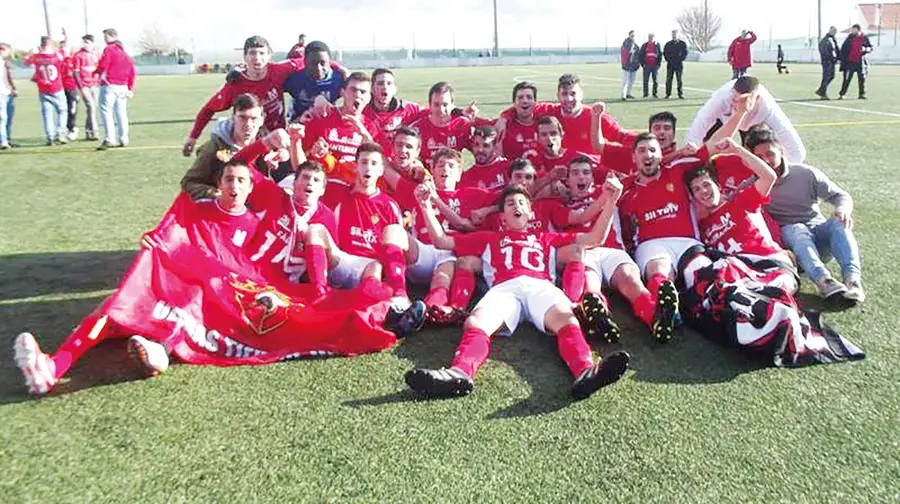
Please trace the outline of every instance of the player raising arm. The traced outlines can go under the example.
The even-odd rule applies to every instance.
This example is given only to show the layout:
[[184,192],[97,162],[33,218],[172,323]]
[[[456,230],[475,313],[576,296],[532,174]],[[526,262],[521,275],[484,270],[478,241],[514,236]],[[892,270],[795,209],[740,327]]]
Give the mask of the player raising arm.
[[420,186],[419,194],[420,204],[435,246],[440,249],[453,250],[459,255],[480,254],[484,261],[484,274],[490,288],[465,322],[463,335],[450,368],[442,369],[415,369],[407,373],[405,379],[410,388],[425,397],[450,397],[468,395],[474,389],[473,376],[488,357],[492,335],[504,327],[513,333],[523,318],[529,320],[537,329],[557,335],[558,351],[575,379],[571,392],[574,399],[584,399],[602,387],[617,381],[627,369],[630,357],[626,352],[616,352],[595,363],[583,332],[574,314],[571,301],[551,282],[549,269],[554,248],[575,243],[585,246],[602,244],[608,234],[616,202],[623,188],[617,180],[608,180],[605,187],[603,211],[589,232],[581,234],[564,234],[528,231],[528,225],[531,214],[531,197],[524,188],[513,186],[505,188],[497,204],[502,208],[504,227],[502,231],[486,231],[463,235],[449,235],[444,232],[431,205],[433,197],[428,186]]

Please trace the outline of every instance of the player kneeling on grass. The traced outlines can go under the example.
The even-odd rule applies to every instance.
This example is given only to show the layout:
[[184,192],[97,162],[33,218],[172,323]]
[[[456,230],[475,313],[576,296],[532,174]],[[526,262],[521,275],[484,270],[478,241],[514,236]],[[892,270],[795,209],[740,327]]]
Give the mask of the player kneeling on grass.
[[605,241],[622,187],[616,178],[606,181],[603,210],[590,232],[578,234],[563,234],[527,230],[531,214],[531,196],[524,188],[513,186],[504,189],[498,202],[502,207],[503,230],[452,236],[444,233],[431,204],[433,190],[423,185],[419,191],[420,205],[436,247],[440,249],[453,250],[459,255],[480,255],[484,262],[485,277],[490,288],[465,322],[463,335],[450,369],[414,369],[406,374],[406,383],[416,392],[427,397],[449,397],[466,395],[472,391],[474,374],[488,357],[492,335],[504,326],[512,334],[522,319],[527,319],[539,329],[556,335],[560,355],[575,379],[571,393],[575,399],[584,399],[602,387],[617,381],[627,369],[630,358],[627,352],[616,352],[595,363],[589,346],[574,314],[572,303],[550,280],[550,260],[555,248],[575,243],[584,246],[595,246]]
[[[217,258],[241,256],[245,251],[245,238],[255,234],[259,220],[244,204],[253,187],[250,169],[243,161],[231,161],[221,170],[217,183],[218,194],[215,200],[204,200],[193,203],[197,220],[193,226],[210,247],[209,253]],[[46,395],[69,370],[74,362],[81,358],[87,351],[101,341],[103,332],[124,330],[107,321],[107,316],[90,316],[61,345],[52,356],[42,352],[34,336],[28,332],[19,334],[15,341],[14,348],[15,361],[24,376],[29,392],[35,395]],[[166,371],[169,364],[168,349],[162,344],[148,339],[140,335],[133,335],[128,342],[128,351],[149,377]],[[159,246],[157,239],[152,231],[142,236],[141,247],[152,248]]]
[[772,238],[761,212],[761,206],[766,203],[777,176],[774,170],[746,149],[736,144],[730,137],[715,145],[718,153],[737,155],[742,162],[756,176],[753,184],[729,195],[723,196],[714,162],[693,169],[685,173],[685,181],[691,193],[703,243],[707,246],[729,254],[737,255],[755,264],[764,261],[771,262],[783,267],[784,273],[772,285],[783,288],[789,294],[796,293],[798,286],[791,258]]

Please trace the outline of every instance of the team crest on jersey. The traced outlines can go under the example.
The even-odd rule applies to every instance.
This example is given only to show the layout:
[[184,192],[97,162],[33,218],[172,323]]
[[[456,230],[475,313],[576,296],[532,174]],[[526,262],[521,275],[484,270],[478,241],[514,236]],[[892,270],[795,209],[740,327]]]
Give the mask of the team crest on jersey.
[[238,247],[242,246],[246,240],[247,236],[247,230],[235,230],[232,240],[233,244]]
[[674,184],[670,182],[666,186],[666,190],[669,192],[674,192],[675,188]]
[[236,274],[232,274],[231,286],[235,289],[235,301],[241,311],[243,319],[256,334],[261,336],[274,330],[286,323],[288,319],[287,309],[291,306],[303,306],[298,303],[292,303],[289,297],[270,286],[261,286],[250,280],[241,283]]
[[515,140],[518,143],[522,143],[524,142],[524,138],[522,134],[520,133],[516,135]]
[[371,221],[373,225],[378,224],[379,220],[380,220],[378,216],[376,215],[372,215],[371,217]]

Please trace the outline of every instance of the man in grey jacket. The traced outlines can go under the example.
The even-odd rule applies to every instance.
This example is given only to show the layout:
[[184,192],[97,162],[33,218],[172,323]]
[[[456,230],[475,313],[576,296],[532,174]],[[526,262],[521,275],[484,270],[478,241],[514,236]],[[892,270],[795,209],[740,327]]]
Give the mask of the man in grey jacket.
[[[794,253],[800,266],[807,272],[822,297],[828,299],[842,299],[855,304],[864,301],[865,297],[861,282],[861,264],[858,246],[853,233],[853,202],[850,195],[827,177],[821,170],[807,165],[787,162],[783,155],[783,149],[772,130],[763,125],[752,127],[745,139],[745,146],[772,167],[779,177],[771,191],[767,211],[780,226],[784,242]],[[832,254],[841,267],[843,283],[834,279],[824,263]],[[834,215],[826,219],[819,206],[821,200],[835,206]]]

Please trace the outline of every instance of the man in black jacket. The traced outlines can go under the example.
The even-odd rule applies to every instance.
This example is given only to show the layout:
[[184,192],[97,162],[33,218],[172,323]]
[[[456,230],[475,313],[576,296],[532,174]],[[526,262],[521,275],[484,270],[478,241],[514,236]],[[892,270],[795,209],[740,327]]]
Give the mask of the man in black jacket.
[[672,90],[672,86],[673,74],[677,79],[677,90],[679,99],[684,99],[682,77],[683,65],[688,53],[686,43],[677,37],[677,30],[672,30],[672,39],[665,44],[663,51],[664,58],[667,62],[666,83],[666,99],[670,98]]
[[831,26],[828,32],[821,40],[819,44],[819,50],[822,69],[822,78],[821,83],[815,94],[824,100],[830,99],[827,94],[827,90],[835,75],[835,66],[839,59],[839,54],[838,45],[835,38],[837,31],[836,26]]

